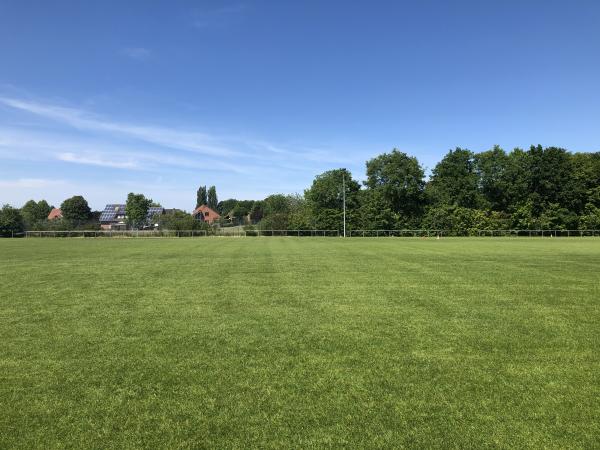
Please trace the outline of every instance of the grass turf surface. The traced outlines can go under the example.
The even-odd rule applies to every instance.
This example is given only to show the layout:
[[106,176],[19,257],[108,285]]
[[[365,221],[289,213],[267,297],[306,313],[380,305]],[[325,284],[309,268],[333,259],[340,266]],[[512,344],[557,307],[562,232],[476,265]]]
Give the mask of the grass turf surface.
[[435,239],[201,238],[193,239],[104,240],[48,239],[0,240],[0,448],[65,447],[79,448],[164,447],[481,447],[590,448],[600,446],[600,239]]

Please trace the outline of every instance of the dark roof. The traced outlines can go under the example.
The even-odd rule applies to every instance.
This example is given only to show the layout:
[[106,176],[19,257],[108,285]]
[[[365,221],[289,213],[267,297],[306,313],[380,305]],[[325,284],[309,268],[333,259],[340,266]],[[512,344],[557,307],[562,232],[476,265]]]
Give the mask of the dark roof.
[[[99,221],[102,222],[112,222],[116,221],[117,216],[126,216],[126,204],[107,204],[100,216]],[[149,207],[147,215],[147,219],[150,219],[154,216],[158,214],[163,214],[165,208],[159,207]]]
[[156,215],[163,214],[165,211],[163,207],[151,207],[148,209],[147,218],[150,219]]
[[120,215],[125,216],[125,204],[107,204],[100,216],[99,221],[102,222],[111,222],[115,221],[116,216]]

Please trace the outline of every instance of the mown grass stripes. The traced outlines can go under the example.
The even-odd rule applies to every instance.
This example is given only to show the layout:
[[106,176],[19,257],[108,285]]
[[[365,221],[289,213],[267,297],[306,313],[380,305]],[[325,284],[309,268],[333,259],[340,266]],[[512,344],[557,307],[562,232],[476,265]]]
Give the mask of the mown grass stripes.
[[0,447],[5,448],[242,447],[467,447],[592,448],[598,445],[600,404],[600,239],[468,239],[209,238],[205,239],[121,240],[0,240]]

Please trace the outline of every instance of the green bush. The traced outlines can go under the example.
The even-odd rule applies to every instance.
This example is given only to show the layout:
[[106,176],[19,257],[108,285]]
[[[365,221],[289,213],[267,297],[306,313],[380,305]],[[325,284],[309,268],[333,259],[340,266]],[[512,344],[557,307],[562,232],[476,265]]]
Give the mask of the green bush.
[[192,215],[181,211],[177,211],[173,213],[160,215],[158,218],[159,229],[164,230],[182,231],[183,230],[201,230],[212,231],[211,225],[201,221],[196,220]]
[[24,220],[19,210],[10,206],[11,205],[5,204],[0,211],[0,236],[5,237],[9,237],[13,236],[18,233],[24,233],[25,227]]

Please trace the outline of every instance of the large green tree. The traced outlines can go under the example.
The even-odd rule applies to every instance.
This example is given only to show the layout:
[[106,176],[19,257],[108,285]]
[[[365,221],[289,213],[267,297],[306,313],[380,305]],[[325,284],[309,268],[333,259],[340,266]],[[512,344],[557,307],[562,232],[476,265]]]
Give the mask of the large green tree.
[[308,202],[301,196],[294,195],[272,194],[259,203],[262,210],[262,218],[260,221],[259,226],[263,229],[283,230],[288,229],[301,229],[314,228],[308,209]]
[[529,184],[528,188],[529,198],[533,203],[535,213],[540,213],[551,204],[555,204],[560,207],[569,209],[573,207],[573,198],[572,193],[574,174],[571,156],[565,149],[554,147],[543,148],[539,145],[531,147],[528,153],[528,164]]
[[357,225],[358,228],[368,230],[390,230],[398,227],[405,228],[399,221],[399,215],[391,209],[391,203],[386,199],[380,189],[366,189],[359,192],[360,205],[358,210]]
[[228,213],[233,222],[234,226],[235,225],[243,224],[245,222],[245,218],[249,213],[249,209],[242,202],[238,202],[230,212]]
[[148,210],[152,203],[152,200],[147,198],[142,194],[129,193],[127,198],[126,207],[127,222],[134,228],[139,228],[146,224],[147,220]]
[[264,199],[264,215],[269,216],[275,214],[288,214],[291,210],[290,198],[288,196],[281,194],[272,194]]
[[595,187],[589,189],[587,193],[587,202],[579,218],[579,229],[600,229],[600,183]]
[[358,199],[358,193],[360,190],[360,185],[352,177],[351,173],[346,169],[342,168],[328,171],[316,176],[310,188],[306,190],[304,196],[311,210],[313,223],[316,228],[326,230],[343,230],[343,208],[344,190],[345,188],[346,210],[346,222],[347,228],[356,222],[357,216],[356,212],[359,206]]
[[499,211],[504,211],[508,209],[509,202],[508,193],[508,188],[510,181],[508,174],[509,157],[503,149],[496,145],[490,150],[476,154],[474,158],[475,164],[475,168],[479,181],[479,187],[484,198],[487,204],[492,210]]
[[196,207],[203,206],[201,205],[206,205],[208,202],[207,194],[207,190],[206,186],[200,186],[197,191],[197,196]]
[[583,213],[593,196],[594,190],[600,189],[600,152],[594,153],[576,153],[570,156],[573,166],[573,173],[571,183],[571,194],[572,200],[571,205],[571,209],[578,214]]
[[216,187],[215,186],[211,186],[208,190],[207,199],[207,206],[216,211],[218,206],[218,200],[217,196]]
[[52,208],[47,202],[46,200],[41,200],[37,202],[33,200],[29,200],[29,201],[25,203],[21,209],[22,214],[26,224],[28,227],[40,222],[42,222],[46,220]]
[[579,217],[579,229],[585,230],[589,230],[591,229],[596,230],[600,230],[600,207],[597,207],[590,203],[588,203],[585,208],[583,212]]
[[254,201],[250,210],[250,219],[252,223],[256,223],[263,219],[264,213],[264,201],[260,200],[261,201]]
[[21,213],[18,209],[14,208],[7,204],[2,207],[0,211],[0,236],[9,237],[13,236],[17,233],[21,233],[25,230],[25,226],[23,218]]
[[421,215],[425,201],[425,174],[417,159],[397,150],[393,149],[391,153],[385,153],[366,162],[367,176],[366,184],[369,189],[379,192],[375,198],[379,201],[381,208],[390,210],[403,217],[403,222],[411,222]]
[[529,157],[527,152],[519,148],[516,148],[507,155],[506,166],[504,176],[506,181],[504,194],[506,205],[505,207],[508,212],[514,212],[525,206],[530,200],[528,195],[529,185]]
[[434,204],[443,205],[453,205],[468,208],[475,208],[479,206],[481,202],[481,198],[478,187],[479,181],[475,166],[474,155],[470,150],[459,148],[454,150],[450,150],[438,164],[433,169],[431,178],[427,188],[430,197]]
[[90,220],[91,216],[91,210],[87,202],[83,196],[78,195],[65,200],[62,204],[60,208],[63,214],[63,218],[74,226],[79,226]]
[[314,228],[314,222],[310,206],[304,197],[300,195],[289,195],[288,198],[289,203],[288,224],[288,229],[301,230],[305,230]]
[[305,199],[317,208],[342,209],[343,197],[343,186],[345,187],[346,201],[346,205],[354,207],[356,202],[356,194],[360,189],[360,184],[353,179],[351,173],[346,169],[333,169],[316,176],[310,188],[305,191]]
[[229,199],[223,200],[218,202],[217,207],[217,212],[222,215],[228,214],[236,205],[239,201],[239,200],[231,198]]

